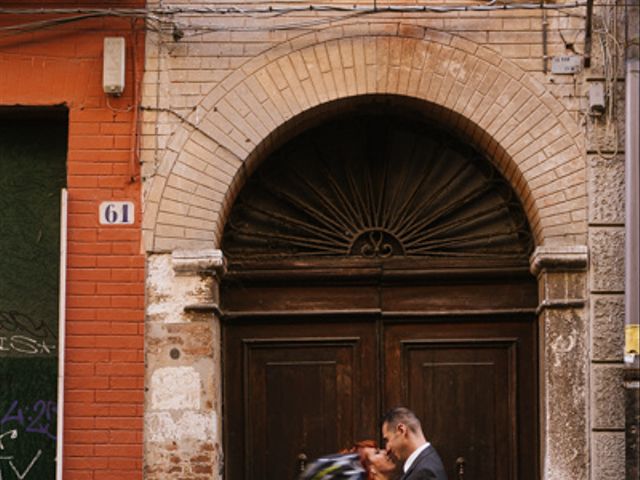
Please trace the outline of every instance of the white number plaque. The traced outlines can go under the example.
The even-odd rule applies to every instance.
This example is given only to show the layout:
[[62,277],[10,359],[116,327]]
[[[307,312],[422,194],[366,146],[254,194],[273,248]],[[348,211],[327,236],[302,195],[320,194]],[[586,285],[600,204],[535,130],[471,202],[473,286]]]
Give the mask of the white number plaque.
[[99,216],[100,224],[105,225],[112,225],[133,224],[135,220],[135,211],[133,202],[125,201],[108,201],[100,203],[99,212]]

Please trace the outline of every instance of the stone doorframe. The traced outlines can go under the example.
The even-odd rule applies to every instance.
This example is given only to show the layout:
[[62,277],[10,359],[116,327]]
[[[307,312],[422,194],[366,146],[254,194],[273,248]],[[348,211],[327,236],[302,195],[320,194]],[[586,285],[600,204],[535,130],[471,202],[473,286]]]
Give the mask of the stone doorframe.
[[190,122],[176,131],[147,188],[143,226],[148,257],[146,347],[145,470],[147,479],[162,478],[172,471],[222,478],[220,324],[217,308],[218,272],[225,267],[221,251],[210,249],[219,244],[226,217],[239,190],[260,159],[330,105],[339,111],[341,103],[365,95],[390,95],[421,102],[488,155],[521,198],[538,246],[531,259],[532,272],[538,277],[540,333],[541,468],[545,480],[560,478],[588,478],[588,316],[586,308],[587,249],[585,156],[582,132],[565,109],[537,80],[491,50],[462,38],[412,25],[373,22],[343,25],[295,38],[246,63],[203,98]]
[[536,248],[530,260],[531,271],[537,277],[539,290],[538,311],[539,343],[539,384],[541,448],[541,470],[544,480],[561,478],[584,479],[589,478],[589,356],[589,324],[587,298],[588,262],[588,251],[586,246],[543,247]]

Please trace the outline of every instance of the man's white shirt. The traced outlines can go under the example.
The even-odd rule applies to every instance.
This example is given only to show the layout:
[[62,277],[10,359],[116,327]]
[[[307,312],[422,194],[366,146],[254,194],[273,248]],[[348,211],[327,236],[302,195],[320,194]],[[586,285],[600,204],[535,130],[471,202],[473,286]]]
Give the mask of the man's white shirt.
[[430,446],[430,442],[426,442],[426,443],[416,449],[407,459],[404,464],[403,469],[404,473],[406,473],[410,468],[416,459],[420,454],[423,451]]

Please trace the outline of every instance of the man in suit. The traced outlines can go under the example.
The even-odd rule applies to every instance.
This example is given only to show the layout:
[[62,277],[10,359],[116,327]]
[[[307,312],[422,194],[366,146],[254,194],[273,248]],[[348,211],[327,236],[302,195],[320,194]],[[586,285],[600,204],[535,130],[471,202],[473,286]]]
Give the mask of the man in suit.
[[382,427],[382,435],[387,454],[392,460],[403,465],[403,474],[400,480],[448,480],[440,456],[426,439],[423,433],[420,421],[414,412],[404,407],[397,407],[388,412],[383,418]]

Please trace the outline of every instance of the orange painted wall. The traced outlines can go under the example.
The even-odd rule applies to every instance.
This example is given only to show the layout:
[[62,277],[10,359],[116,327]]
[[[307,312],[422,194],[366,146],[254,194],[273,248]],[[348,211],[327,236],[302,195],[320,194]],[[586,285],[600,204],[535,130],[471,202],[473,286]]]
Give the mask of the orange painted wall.
[[[0,32],[0,105],[48,105],[65,104],[69,109],[69,130],[67,167],[69,198],[65,412],[64,453],[64,479],[142,479],[143,450],[142,445],[144,389],[144,262],[140,242],[140,181],[135,142],[137,91],[135,87],[142,75],[144,54],[144,34],[141,21],[105,17],[52,27],[29,33]],[[127,45],[126,89],[122,97],[109,99],[102,91],[102,52],[104,36],[125,36]],[[98,216],[99,202],[114,199],[134,201],[136,208],[136,223],[131,226],[100,226]],[[52,17],[31,17],[0,14],[0,27]]]

